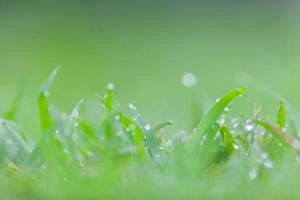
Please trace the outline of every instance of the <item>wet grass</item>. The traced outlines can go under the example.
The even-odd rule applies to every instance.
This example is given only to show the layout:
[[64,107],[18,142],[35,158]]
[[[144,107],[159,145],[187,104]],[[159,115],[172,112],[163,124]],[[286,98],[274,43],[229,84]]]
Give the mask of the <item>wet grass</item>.
[[[165,129],[172,125],[171,121],[165,121],[153,123],[145,121],[134,104],[128,104],[128,108],[122,108],[114,96],[114,84],[108,84],[106,95],[95,95],[98,102],[97,107],[82,114],[81,106],[87,103],[83,99],[78,103],[70,114],[64,113],[49,102],[50,89],[59,70],[57,68],[40,88],[37,103],[39,111],[40,139],[34,140],[30,130],[25,130],[15,122],[15,118],[22,93],[17,96],[10,109],[0,118],[0,199],[131,199],[178,199],[251,199],[255,198],[264,199],[295,199],[299,197],[298,191],[300,174],[300,159],[298,155],[300,148],[299,136],[293,123],[296,119],[289,119],[283,99],[280,102],[275,122],[267,122],[261,112],[261,108],[256,107],[251,118],[229,115],[234,102],[245,97],[246,88],[236,89],[229,92],[215,102],[198,123],[193,131],[182,131],[178,133],[166,134]],[[188,82],[189,86],[194,83]]]

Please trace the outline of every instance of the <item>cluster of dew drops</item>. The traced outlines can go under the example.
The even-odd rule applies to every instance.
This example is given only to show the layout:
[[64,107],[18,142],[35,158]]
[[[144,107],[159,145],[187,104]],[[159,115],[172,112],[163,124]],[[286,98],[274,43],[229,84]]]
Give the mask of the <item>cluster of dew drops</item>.
[[[242,133],[244,132],[248,133],[247,140],[249,142],[255,137],[260,135],[264,135],[266,133],[265,132],[264,128],[256,126],[253,121],[254,120],[248,119],[240,120],[237,118],[232,118],[230,124],[230,129],[233,136],[237,136],[238,133]],[[182,77],[182,84],[186,87],[194,87],[197,83],[197,78],[195,74],[191,73],[185,73]],[[257,160],[258,163],[262,164],[264,168],[268,169],[272,169],[273,167],[273,163],[270,159],[267,152],[262,152]],[[189,139],[189,135],[187,131],[185,130],[181,130],[178,135],[177,137],[183,142],[187,142]],[[217,122],[221,125],[224,125],[226,120],[226,114],[230,111],[230,107],[225,107],[224,112],[224,113]],[[257,168],[254,168],[249,171],[248,177],[252,180],[256,179],[258,175],[258,171]],[[239,144],[235,142],[233,146],[235,150],[239,150],[240,148]],[[200,142],[200,145],[204,142],[207,136],[205,134]],[[218,133],[214,139],[218,137],[220,137],[220,133],[218,131]],[[220,99],[216,99],[216,103],[220,101]],[[241,129],[242,126],[242,130],[237,131],[237,129]],[[194,128],[193,133],[195,133],[196,129],[195,130]],[[273,135],[269,135],[270,138]],[[281,145],[281,143],[278,144]],[[248,153],[245,154],[248,155]]]

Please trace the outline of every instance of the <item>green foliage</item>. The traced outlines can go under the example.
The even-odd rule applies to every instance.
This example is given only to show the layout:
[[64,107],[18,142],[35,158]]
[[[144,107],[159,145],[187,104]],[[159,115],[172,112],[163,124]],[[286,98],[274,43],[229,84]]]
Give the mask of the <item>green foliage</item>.
[[[300,150],[300,143],[296,137],[288,133],[284,102],[280,102],[276,125],[262,120],[257,108],[253,119],[235,118],[229,119],[229,104],[237,97],[242,95],[246,89],[237,89],[228,93],[213,105],[192,133],[183,131],[178,134],[170,134],[164,129],[172,125],[172,121],[165,121],[154,124],[146,122],[141,116],[134,105],[129,104],[130,112],[124,111],[114,98],[114,86],[109,83],[106,94],[102,97],[98,97],[99,103],[96,113],[97,117],[88,118],[84,113],[85,109],[80,109],[86,104],[82,99],[74,107],[70,114],[63,113],[54,106],[50,106],[48,98],[50,87],[56,76],[58,69],[56,69],[42,86],[38,95],[39,117],[42,132],[38,141],[31,140],[29,133],[12,121],[17,111],[16,106],[0,120],[0,175],[2,179],[0,183],[0,189],[6,199],[13,199],[18,196],[24,199],[48,199],[85,198],[89,199],[115,197],[128,198],[150,198],[161,197],[165,199],[171,198],[178,192],[179,197],[191,197],[195,194],[210,198],[214,197],[216,191],[229,195],[230,199],[234,197],[237,190],[248,189],[252,192],[258,192],[261,197],[265,196],[252,182],[273,186],[274,179],[285,178],[284,174],[272,171],[281,170],[287,166],[293,166],[292,171],[296,177],[300,177],[299,168],[296,164],[297,154]],[[14,188],[18,189],[15,193]]]

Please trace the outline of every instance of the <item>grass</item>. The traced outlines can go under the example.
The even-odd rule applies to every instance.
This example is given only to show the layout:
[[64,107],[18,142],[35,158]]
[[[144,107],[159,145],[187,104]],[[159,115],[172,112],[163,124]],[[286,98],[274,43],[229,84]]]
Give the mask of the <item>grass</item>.
[[86,103],[82,99],[69,115],[61,112],[49,103],[50,88],[54,81],[59,69],[56,69],[40,88],[38,99],[39,116],[41,132],[39,140],[33,141],[30,131],[25,130],[14,122],[22,96],[20,91],[8,112],[4,114],[0,120],[0,195],[1,199],[138,199],[242,199],[251,199],[255,198],[264,199],[296,199],[300,196],[298,192],[300,174],[298,153],[300,149],[300,144],[297,132],[290,128],[283,99],[280,101],[276,122],[267,122],[261,114],[260,109],[256,108],[252,118],[239,117],[229,118],[230,109],[234,100],[238,100],[246,92],[245,88],[232,90],[219,99],[203,117],[192,133],[184,131],[167,136],[164,131],[167,127],[172,125],[172,121],[166,121],[155,123],[146,122],[138,112],[137,108],[129,103],[129,110],[123,110],[114,96],[114,84],[108,84],[106,95],[94,97],[99,100],[98,108],[90,115],[81,115],[80,106]]

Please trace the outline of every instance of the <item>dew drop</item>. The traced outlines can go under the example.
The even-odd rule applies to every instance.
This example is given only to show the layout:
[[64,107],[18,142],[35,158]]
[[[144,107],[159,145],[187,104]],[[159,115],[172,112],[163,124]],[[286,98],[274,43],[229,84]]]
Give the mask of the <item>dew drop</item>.
[[130,103],[128,104],[130,109],[135,110],[136,110],[136,107],[132,104]]
[[46,90],[46,92],[45,90],[43,94],[45,97],[49,97],[50,96],[50,92]]
[[171,139],[168,139],[165,144],[166,147],[168,148],[172,147],[173,142],[172,141]]
[[254,128],[254,124],[249,120],[247,120],[245,126],[244,127],[246,131],[252,131]]
[[187,73],[183,75],[182,78],[182,82],[185,87],[194,87],[196,85],[197,81],[197,77],[192,73]]
[[135,128],[135,124],[132,123],[129,125],[129,129],[134,130]]
[[273,168],[273,164],[272,161],[268,159],[269,160],[264,161],[264,166],[265,168],[269,168],[269,169]]
[[286,133],[287,131],[287,127],[284,127],[281,129],[283,133]]
[[230,111],[230,108],[229,107],[225,107],[224,109],[224,113],[225,111],[226,113]]
[[118,121],[120,120],[120,116],[119,115],[115,115],[115,120]]
[[252,180],[256,179],[257,175],[257,170],[256,169],[252,169],[249,173],[249,178]]
[[236,129],[237,128],[239,124],[239,120],[237,118],[233,118],[231,122],[231,127],[232,129]]
[[239,150],[239,146],[237,144],[233,144],[233,148],[237,150]]
[[144,128],[146,129],[144,130],[148,130],[147,131],[151,129],[151,125],[150,124],[146,124]]
[[161,157],[158,153],[153,156],[157,159],[159,159]]
[[218,97],[216,100],[217,103],[221,101],[220,100]]
[[114,90],[115,87],[113,83],[108,83],[107,85],[107,89],[110,90]]

